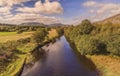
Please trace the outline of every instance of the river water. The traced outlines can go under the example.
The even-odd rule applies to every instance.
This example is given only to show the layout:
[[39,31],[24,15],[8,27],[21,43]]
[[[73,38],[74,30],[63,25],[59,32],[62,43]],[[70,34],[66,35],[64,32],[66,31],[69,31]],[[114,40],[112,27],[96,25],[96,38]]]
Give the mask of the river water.
[[22,76],[99,76],[97,71],[93,70],[92,70],[85,68],[85,65],[83,65],[83,61],[81,64],[80,59],[73,50],[70,46],[68,42],[66,40],[64,36],[61,37],[61,38],[54,43],[50,43],[49,46],[47,45],[42,48],[46,51],[46,55],[41,59],[35,62],[33,66],[31,67],[27,67],[25,66],[23,71]]

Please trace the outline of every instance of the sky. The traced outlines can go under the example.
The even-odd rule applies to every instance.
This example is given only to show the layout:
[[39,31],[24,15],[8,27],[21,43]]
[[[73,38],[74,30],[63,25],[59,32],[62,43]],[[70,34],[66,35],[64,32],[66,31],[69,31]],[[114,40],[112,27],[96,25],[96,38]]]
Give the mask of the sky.
[[18,24],[30,22],[37,22],[47,24],[61,23],[66,24],[77,24],[81,22],[82,20],[87,19],[88,19],[93,22],[94,21],[99,21],[111,16],[115,15],[120,13],[120,0],[0,0],[0,23],[14,24]]

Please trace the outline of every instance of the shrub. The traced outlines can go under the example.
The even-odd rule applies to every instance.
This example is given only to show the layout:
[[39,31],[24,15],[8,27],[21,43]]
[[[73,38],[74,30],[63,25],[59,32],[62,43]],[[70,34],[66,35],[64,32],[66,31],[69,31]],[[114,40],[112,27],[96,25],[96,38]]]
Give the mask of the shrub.
[[114,55],[119,55],[120,57],[120,34],[113,34],[112,36],[108,38],[107,43],[107,51]]
[[76,45],[78,49],[79,52],[84,55],[88,54],[92,55],[93,54],[103,53],[103,50],[105,54],[106,53],[105,49],[106,51],[106,45],[98,40],[99,39],[96,39],[86,35],[84,35],[82,36],[81,37],[77,42],[76,40]]
[[79,30],[79,32],[82,36],[82,34],[87,34],[91,33],[91,32],[93,29],[94,28],[90,21],[86,19],[87,20],[83,20],[81,24],[78,26]]
[[38,44],[44,41],[46,36],[47,36],[48,32],[44,29],[39,29],[41,30],[36,30],[38,31],[34,32],[32,37],[33,41],[37,43]]

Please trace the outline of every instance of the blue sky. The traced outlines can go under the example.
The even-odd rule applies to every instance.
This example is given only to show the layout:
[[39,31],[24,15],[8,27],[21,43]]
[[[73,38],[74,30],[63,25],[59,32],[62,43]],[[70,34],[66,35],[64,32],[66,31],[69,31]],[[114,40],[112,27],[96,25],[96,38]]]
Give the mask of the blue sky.
[[56,23],[72,24],[76,24],[80,23],[83,19],[90,19],[92,21],[98,21],[119,13],[120,13],[120,0],[13,0],[0,0],[0,23],[9,23],[18,24],[26,22],[38,22],[47,24]]

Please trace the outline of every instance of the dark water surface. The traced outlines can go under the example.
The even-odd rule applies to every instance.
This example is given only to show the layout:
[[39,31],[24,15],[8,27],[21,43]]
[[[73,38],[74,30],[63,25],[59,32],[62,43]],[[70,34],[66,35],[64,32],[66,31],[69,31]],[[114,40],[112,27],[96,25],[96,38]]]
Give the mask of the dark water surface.
[[46,55],[43,58],[36,62],[35,63],[32,67],[27,67],[25,66],[23,71],[22,76],[98,76],[98,73],[96,71],[90,70],[89,70],[83,66],[84,65],[80,62],[80,58],[77,57],[73,50],[70,46],[68,42],[66,40],[64,36],[63,36],[59,39],[61,40],[58,40],[54,43],[53,44],[51,43],[50,42],[49,46],[45,46],[42,48],[46,51]]

